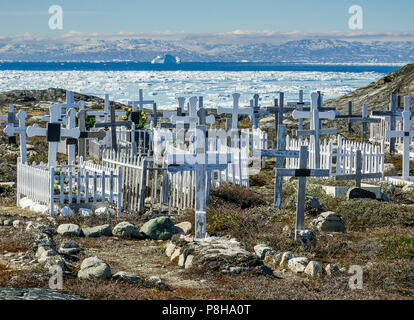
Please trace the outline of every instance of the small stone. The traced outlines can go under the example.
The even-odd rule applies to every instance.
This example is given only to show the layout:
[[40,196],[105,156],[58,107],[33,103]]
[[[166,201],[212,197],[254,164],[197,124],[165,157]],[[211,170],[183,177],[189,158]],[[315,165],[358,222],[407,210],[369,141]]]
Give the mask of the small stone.
[[158,285],[162,285],[162,281],[160,277],[156,276],[151,276],[147,278],[147,281],[154,283]]
[[72,241],[66,241],[62,243],[59,249],[59,252],[66,254],[72,255],[73,254],[78,254],[81,250],[77,243]]
[[170,257],[170,261],[173,262],[177,259],[179,259],[179,257],[181,253],[181,249],[179,248],[177,248]]
[[97,208],[95,211],[95,215],[100,216],[106,216],[115,215],[115,213],[116,213],[114,209],[104,206],[103,207]]
[[70,208],[67,206],[63,207],[60,211],[60,215],[62,216],[66,216],[70,217],[75,216],[75,212]]
[[318,262],[314,261],[311,261],[306,267],[304,271],[304,273],[312,277],[318,276],[321,275],[322,271],[322,267],[321,266]]
[[186,259],[184,267],[186,268],[184,269],[188,269],[192,267],[194,256],[192,255],[188,255]]
[[376,200],[376,194],[372,192],[361,188],[353,187],[347,190],[346,197],[348,200],[353,199],[359,199],[363,198],[372,199]]
[[266,254],[271,252],[274,251],[271,247],[265,244],[259,244],[254,247],[254,250],[258,258],[263,260],[266,256]]
[[345,223],[345,222],[341,216],[333,212],[329,211],[329,212],[322,213],[322,214],[317,217],[319,218],[314,219],[310,224],[311,229],[314,229],[325,232],[346,232]]
[[305,205],[305,211],[307,214],[315,216],[319,214],[322,210],[322,206],[319,201],[319,200],[315,198],[310,196],[306,196]]
[[130,283],[136,284],[135,283],[139,282],[140,278],[137,276],[131,273],[121,271],[119,272],[118,272],[112,276],[112,279],[116,281],[119,280],[124,280]]
[[288,268],[292,271],[296,273],[303,273],[305,269],[309,262],[307,258],[305,257],[296,257],[298,258],[293,258],[288,261]]
[[188,235],[186,234],[191,234],[193,228],[191,223],[189,222],[182,222],[180,223],[175,225],[175,229],[176,233],[181,234]]
[[282,255],[280,262],[280,267],[284,267],[288,262],[289,260],[294,258],[295,256],[292,252],[288,251],[290,252],[284,252]]
[[78,236],[78,237],[83,235],[82,230],[78,225],[74,224],[62,224],[58,227],[57,231],[60,235],[67,236]]
[[92,210],[91,210],[87,208],[80,208],[78,211],[79,214],[85,217],[92,216],[93,214]]
[[85,237],[95,237],[108,236],[112,236],[112,232],[111,228],[109,224],[104,224],[106,225],[91,227],[87,228],[83,228],[82,230]]
[[184,267],[185,263],[185,256],[184,254],[180,254],[178,262],[178,266],[180,267]]
[[176,245],[171,242],[169,242],[166,247],[166,254],[168,257],[172,257],[171,256],[174,252],[176,248]]
[[7,219],[3,221],[3,225],[6,226],[13,226],[13,220],[9,219]]
[[107,279],[111,277],[111,270],[108,264],[104,262],[97,257],[96,256],[94,257],[86,258],[81,264],[80,270],[78,273],[78,278],[81,279],[93,279],[91,278]]
[[298,235],[297,239],[301,244],[305,246],[309,246],[311,242],[315,237],[313,232],[310,230],[300,230]]
[[19,220],[14,220],[13,223],[13,227],[16,228],[20,228],[18,227],[22,226],[22,222]]
[[332,276],[338,274],[340,270],[339,271],[339,267],[335,264],[328,264],[325,268],[325,270],[327,274],[327,275]]
[[143,236],[140,231],[138,227],[130,223],[130,222],[125,221],[118,224],[113,228],[112,233],[113,235],[118,236],[125,238],[134,238],[143,239]]

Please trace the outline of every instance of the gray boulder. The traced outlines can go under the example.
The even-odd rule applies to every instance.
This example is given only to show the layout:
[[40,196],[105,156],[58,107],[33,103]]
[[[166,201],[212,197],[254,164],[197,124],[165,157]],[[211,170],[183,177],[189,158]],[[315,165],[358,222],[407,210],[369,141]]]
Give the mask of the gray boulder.
[[303,273],[309,262],[307,258],[305,257],[296,257],[298,258],[293,258],[288,261],[288,268],[292,271],[296,273]]
[[256,254],[259,259],[264,259],[268,253],[275,251],[270,246],[263,244],[259,244],[254,247],[254,250]]
[[90,257],[85,259],[81,264],[80,270],[78,273],[78,278],[81,279],[109,279],[111,276],[111,270],[108,264],[101,260],[97,257],[96,256],[94,257]]
[[74,224],[62,224],[58,226],[57,233],[64,236],[82,236],[82,230],[78,225]]
[[81,250],[77,243],[72,241],[66,241],[62,243],[59,249],[59,252],[65,254],[78,254]]
[[315,219],[310,223],[310,227],[319,231],[326,232],[346,232],[345,223],[345,222],[341,216],[333,212],[330,211],[328,212],[323,213]]
[[372,192],[361,188],[353,187],[347,190],[346,197],[348,200],[353,199],[362,199],[360,198],[367,199],[376,199],[376,194]]
[[112,279],[116,281],[121,280],[123,280],[134,284],[138,282],[140,279],[139,277],[131,273],[125,272],[126,271],[122,271],[118,272],[112,276]]
[[175,225],[175,232],[179,234],[184,234],[186,235],[191,233],[193,228],[192,225],[192,223],[188,222],[182,222],[180,223]]
[[113,235],[122,237],[127,238],[135,238],[142,239],[143,237],[138,227],[130,223],[130,222],[125,221],[118,224],[113,228],[112,233]]
[[322,269],[321,265],[317,262],[315,261],[311,261],[306,267],[304,271],[304,273],[312,277],[320,276],[322,273]]
[[307,214],[316,216],[317,215],[321,212],[323,208],[318,199],[315,198],[310,196],[307,196],[305,202],[305,213]]
[[158,217],[147,222],[141,227],[140,231],[148,237],[154,240],[168,240],[173,236],[175,232],[175,228],[174,224],[170,218],[166,217]]
[[327,275],[332,276],[333,276],[339,273],[340,271],[339,267],[335,264],[328,264],[325,268],[325,272],[326,270]]
[[85,237],[95,237],[108,236],[112,236],[112,232],[111,228],[109,224],[105,224],[105,225],[98,226],[86,228],[83,228],[82,230]]

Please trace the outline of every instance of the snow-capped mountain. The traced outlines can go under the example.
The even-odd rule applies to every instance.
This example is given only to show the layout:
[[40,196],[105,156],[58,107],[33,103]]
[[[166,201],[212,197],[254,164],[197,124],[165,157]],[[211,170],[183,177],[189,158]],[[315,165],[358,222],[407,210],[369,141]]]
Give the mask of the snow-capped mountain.
[[169,55],[179,57],[182,62],[271,62],[316,63],[407,63],[414,60],[414,41],[405,40],[391,41],[354,41],[334,39],[318,39],[285,41],[281,43],[273,41],[270,37],[261,39],[237,41],[233,38],[223,37],[219,38],[187,36],[170,39],[166,36],[155,38],[136,36],[132,37],[119,35],[112,37],[71,34],[52,39],[45,36],[26,35],[22,37],[0,37],[0,60],[7,61],[124,61],[151,62],[155,57]]

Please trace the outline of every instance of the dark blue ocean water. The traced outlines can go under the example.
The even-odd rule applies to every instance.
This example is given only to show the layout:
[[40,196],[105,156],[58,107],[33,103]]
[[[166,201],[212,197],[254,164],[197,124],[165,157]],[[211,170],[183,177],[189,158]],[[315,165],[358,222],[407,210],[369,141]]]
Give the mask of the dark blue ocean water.
[[0,70],[46,71],[68,71],[72,70],[89,71],[184,71],[306,71],[311,72],[315,71],[320,72],[352,72],[356,73],[365,72],[389,73],[399,69],[399,66],[384,66],[366,65],[362,66],[354,65],[316,65],[292,64],[250,63],[222,63],[218,62],[200,63],[195,62],[187,63],[182,63],[178,65],[157,64],[134,62],[39,62],[0,62]]

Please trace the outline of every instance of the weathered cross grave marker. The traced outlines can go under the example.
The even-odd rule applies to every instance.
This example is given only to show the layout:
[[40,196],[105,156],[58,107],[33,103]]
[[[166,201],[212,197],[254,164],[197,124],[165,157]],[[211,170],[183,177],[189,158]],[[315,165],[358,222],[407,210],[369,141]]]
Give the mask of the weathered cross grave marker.
[[267,110],[261,110],[259,104],[259,95],[257,94],[256,93],[251,101],[250,99],[250,107],[251,107],[253,111],[251,117],[252,127],[253,129],[257,129],[258,127],[260,114],[267,114],[271,113]]
[[240,109],[239,106],[240,93],[235,93],[232,95],[233,99],[233,106],[232,108],[228,108],[218,107],[217,113],[220,115],[221,114],[231,114],[232,116],[232,121],[231,130],[238,130],[238,119],[239,115],[247,115],[251,116],[254,110],[250,109]]
[[[395,93],[391,93],[389,108],[389,111],[372,111],[372,115],[375,116],[389,117],[389,127],[390,131],[395,131],[396,127],[396,117],[397,117],[401,116],[401,112],[397,107],[396,99],[396,95]],[[395,152],[395,148],[396,140],[393,136],[390,139],[390,153],[394,153]]]
[[403,160],[402,179],[406,181],[410,181],[409,171],[410,167],[410,146],[412,139],[414,136],[414,130],[411,129],[411,125],[412,121],[411,119],[412,115],[410,108],[410,97],[405,95],[404,100],[404,111],[402,112],[403,122],[403,131],[395,131],[389,130],[385,133],[387,138],[403,138]]
[[225,170],[232,157],[232,154],[223,154],[215,152],[206,152],[206,126],[197,126],[195,134],[195,154],[186,152],[169,154],[167,156],[166,162],[169,172],[174,173],[185,171],[195,171],[195,177],[196,193],[195,198],[196,202],[195,215],[195,235],[196,239],[202,239],[206,237],[206,190],[207,186],[206,181],[206,175],[208,171],[215,170]]
[[349,101],[348,104],[348,114],[342,115],[337,112],[335,119],[347,119],[348,121],[348,133],[352,134],[353,133],[355,132],[352,127],[352,123],[354,123],[350,120],[359,120],[363,118],[363,116],[362,115],[354,114],[352,112],[352,101]]
[[86,125],[87,112],[84,108],[84,110],[80,110],[77,115],[78,117],[78,122],[80,133],[80,135],[78,141],[78,156],[84,158],[82,159],[86,159],[86,143],[87,139],[95,138],[99,140],[103,140],[106,136],[106,132],[102,130],[96,132],[92,132],[87,130]]
[[144,100],[143,95],[143,89],[139,89],[139,100],[137,101],[128,101],[128,105],[132,106],[132,110],[135,111],[137,111],[137,107],[139,106],[139,110],[142,111],[144,110],[144,106],[147,105],[151,105],[151,106],[156,102],[153,100]]
[[[13,105],[9,105],[9,111],[7,115],[8,116],[0,116],[0,121],[7,121],[5,122],[0,124],[2,126],[9,126],[7,125],[18,126],[19,124],[19,122],[14,111],[14,107]],[[14,135],[10,135],[12,136],[9,136],[9,141],[8,141],[10,145],[16,145],[16,138]]]
[[[275,168],[284,168],[284,158],[299,158],[299,151],[286,150],[286,126],[282,125],[279,125],[278,140],[277,146],[277,150],[260,150],[260,155],[263,157],[276,157],[276,161]],[[281,210],[283,177],[276,175],[275,178],[274,201],[274,206]]]
[[117,144],[116,131],[116,127],[125,126],[130,126],[134,123],[131,121],[122,121],[116,122],[115,106],[111,104],[110,111],[110,122],[96,123],[95,126],[96,128],[100,128],[104,127],[106,131],[108,127],[109,128],[111,129],[111,135],[112,149],[116,151],[118,150]]
[[27,115],[26,114],[23,110],[20,110],[17,115],[16,120],[18,121],[18,125],[17,127],[12,123],[8,123],[4,131],[5,134],[10,137],[16,135],[14,134],[18,134],[20,138],[20,154],[22,163],[26,163],[27,161],[26,140],[26,125],[25,123]]
[[[290,106],[296,106],[298,109],[298,111],[305,111],[304,108],[304,106],[310,106],[310,102],[304,102],[303,96],[304,98],[303,91],[304,90],[300,90],[299,93],[299,101],[297,102],[288,102],[287,105]],[[302,131],[303,129],[303,120],[302,118],[298,120],[298,131]],[[301,137],[300,138],[301,140]]]
[[382,178],[382,173],[362,173],[362,165],[363,167],[362,155],[361,150],[357,150],[356,153],[356,169],[354,174],[350,174],[340,175],[335,176],[335,179],[339,181],[348,180],[355,180],[356,182],[356,186],[357,188],[361,188],[361,181],[364,179],[378,179]]
[[332,120],[335,119],[335,111],[319,112],[318,107],[318,103],[319,95],[316,93],[312,93],[311,97],[312,101],[311,106],[311,112],[301,111],[295,110],[292,115],[294,119],[306,118],[310,120],[310,130],[306,130],[298,131],[296,135],[301,136],[309,135],[313,143],[314,151],[314,158],[315,168],[320,169],[320,135],[336,134],[338,129],[320,129],[320,119],[328,119]]
[[29,126],[26,131],[28,137],[41,136],[46,136],[49,144],[48,161],[49,167],[56,167],[56,157],[58,150],[58,146],[62,138],[71,138],[78,139],[80,134],[79,128],[67,129],[62,129],[61,116],[61,106],[56,104],[49,108],[50,112],[50,116],[51,122],[47,124],[47,128],[41,128],[39,125],[35,124],[33,126]]
[[367,142],[368,126],[369,123],[378,123],[382,121],[379,119],[377,119],[369,118],[368,111],[368,105],[364,103],[362,112],[362,116],[361,118],[349,119],[350,123],[362,123],[362,134],[361,138],[363,143],[366,142]]
[[276,177],[298,177],[297,207],[296,212],[295,240],[298,232],[299,231],[304,229],[304,214],[305,210],[306,190],[306,177],[329,177],[329,170],[325,169],[307,169],[307,162],[309,154],[307,146],[301,146],[300,150],[299,161],[299,168],[297,169],[276,168]]

